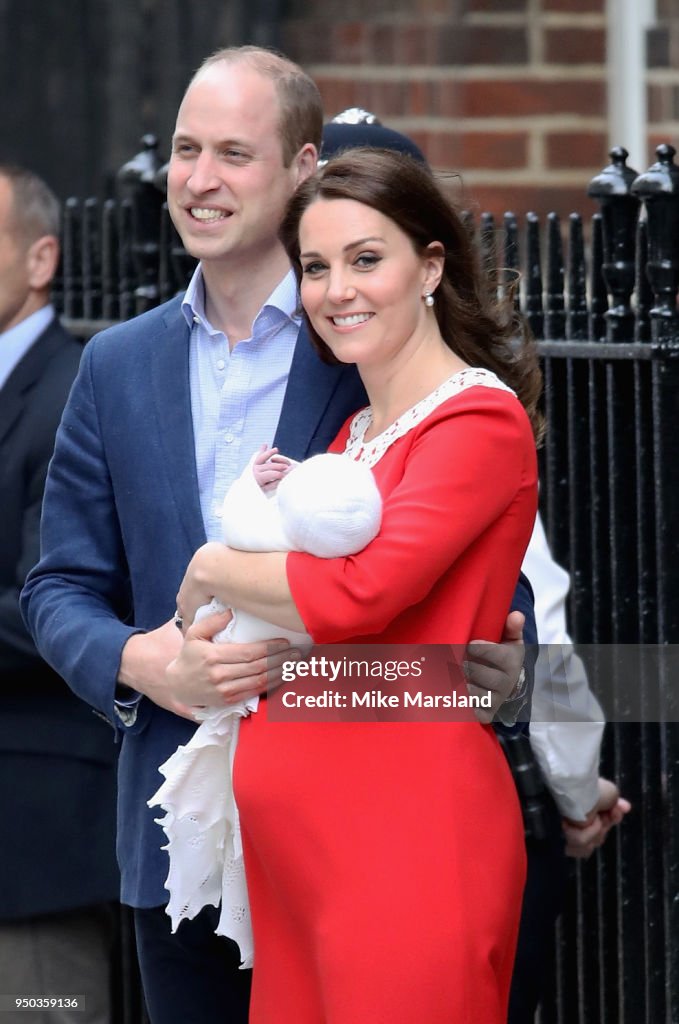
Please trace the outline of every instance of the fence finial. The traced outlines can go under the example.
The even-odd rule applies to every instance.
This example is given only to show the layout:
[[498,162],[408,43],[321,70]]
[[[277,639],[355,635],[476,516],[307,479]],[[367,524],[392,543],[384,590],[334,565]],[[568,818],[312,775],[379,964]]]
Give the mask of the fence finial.
[[647,273],[654,296],[654,305],[651,310],[652,340],[658,342],[676,341],[677,324],[676,299],[679,282],[679,168],[674,164],[675,148],[671,145],[664,143],[656,148],[657,161],[643,174],[639,175],[632,185],[630,191],[645,203],[648,229],[648,254]]
[[604,279],[611,298],[610,307],[606,313],[607,341],[631,341],[634,335],[634,315],[631,308],[631,299],[635,277],[635,250],[636,228],[640,206],[639,199],[632,192],[632,185],[637,177],[637,172],[626,165],[628,151],[623,147],[613,147],[609,154],[611,163],[589,182],[587,194],[598,201],[602,216],[604,262],[602,268]]
[[159,298],[158,278],[159,274],[159,240],[161,212],[163,198],[155,186],[155,178],[163,162],[158,152],[158,141],[155,135],[147,134],[141,138],[142,149],[121,167],[116,175],[121,199],[131,202],[132,236],[130,254],[140,283],[134,293],[135,313],[139,314],[158,304]]

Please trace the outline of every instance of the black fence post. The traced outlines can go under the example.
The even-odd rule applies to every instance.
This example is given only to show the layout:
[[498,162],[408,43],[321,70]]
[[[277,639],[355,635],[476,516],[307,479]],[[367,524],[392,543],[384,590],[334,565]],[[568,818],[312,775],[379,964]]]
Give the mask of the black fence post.
[[586,340],[588,336],[587,279],[582,221],[580,215],[573,213],[570,217],[566,291],[567,297],[566,336],[567,340]]
[[[582,408],[581,396],[588,391],[589,364],[585,359],[561,359],[566,364],[565,381],[562,379],[567,405],[567,446],[566,453],[569,508],[568,521],[568,548],[571,566],[570,622],[573,633],[577,636],[584,635],[591,624],[593,598],[590,576],[582,568],[589,563],[591,491],[590,477],[581,470],[588,463],[591,439],[588,430],[582,429],[587,413]],[[566,288],[567,306],[565,338],[572,341],[586,341],[588,337],[588,320],[586,286],[587,280],[582,222],[579,215],[571,214],[569,228]]]
[[564,263],[560,221],[559,215],[555,213],[549,213],[547,219],[547,270],[546,305],[544,323],[544,340],[563,340],[565,333]]
[[630,300],[634,284],[635,264],[634,260],[636,224],[640,207],[639,198],[629,190],[638,173],[626,166],[627,150],[622,147],[614,147],[609,154],[612,162],[591,180],[586,193],[598,201],[602,215],[604,260],[603,265],[603,276],[612,300],[606,315],[607,331],[607,340],[615,342],[632,340],[634,333],[634,315],[631,308]]
[[126,321],[135,315],[135,295],[134,290],[135,274],[132,250],[134,234],[132,199],[119,200],[117,209],[118,213],[117,221],[118,239],[117,262],[120,320]]
[[606,285],[603,274],[603,238],[602,217],[601,213],[597,213],[592,217],[591,248],[589,283],[590,293],[589,318],[589,329],[588,336],[590,340],[604,340],[606,336],[606,321],[605,317],[608,307]]
[[518,224],[516,216],[511,212],[506,212],[503,219],[504,225],[504,237],[503,260],[501,283],[503,298],[511,297],[516,314],[520,313],[520,260]]
[[120,316],[118,249],[117,214],[117,205],[115,200],[108,199],[103,203],[102,216],[102,229],[101,233],[102,245],[101,263],[102,271],[102,317],[107,320],[117,320]]
[[652,337],[655,342],[677,341],[677,325],[676,298],[679,285],[679,168],[674,164],[675,147],[663,143],[656,148],[657,161],[644,173],[638,176],[631,186],[632,193],[644,202],[647,214],[649,254],[647,271],[655,301],[651,311]]
[[83,207],[82,230],[82,277],[83,299],[83,317],[88,320],[94,320],[102,317],[102,276],[101,261],[102,243],[100,229],[100,209],[98,200],[94,198],[87,198]]
[[645,220],[639,219],[637,226],[635,280],[636,311],[635,334],[635,341],[642,342],[650,341],[651,335],[651,329],[650,310],[653,298],[651,287],[647,272],[648,256],[648,242],[647,225]]
[[63,312],[65,317],[70,319],[82,317],[82,259],[81,236],[81,204],[77,198],[68,198],[64,204],[62,230],[62,269],[63,291]]
[[135,314],[142,313],[158,304],[160,299],[158,279],[159,275],[160,233],[162,197],[154,183],[154,179],[163,162],[158,153],[158,142],[155,136],[149,134],[141,138],[143,149],[118,171],[117,179],[121,196],[131,202],[132,238],[130,254],[136,273],[138,284],[134,291]]

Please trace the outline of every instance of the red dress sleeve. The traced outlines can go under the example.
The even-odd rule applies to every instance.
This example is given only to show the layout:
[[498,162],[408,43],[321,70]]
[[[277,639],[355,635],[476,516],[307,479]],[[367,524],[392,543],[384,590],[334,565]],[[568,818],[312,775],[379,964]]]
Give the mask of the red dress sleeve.
[[[361,636],[378,637],[403,611],[424,602],[438,583],[449,576],[473,548],[493,536],[494,527],[504,517],[515,518],[510,533],[501,535],[513,537],[511,597],[535,515],[537,476],[535,447],[528,418],[517,399],[509,391],[475,386],[445,401],[419,425],[390,446],[373,469],[384,501],[380,535],[361,552],[345,558],[324,560],[302,553],[291,553],[287,559],[287,574],[292,596],[309,633],[317,643],[337,642]],[[418,642],[422,636],[403,636],[403,642]],[[487,557],[494,558],[492,542]]]

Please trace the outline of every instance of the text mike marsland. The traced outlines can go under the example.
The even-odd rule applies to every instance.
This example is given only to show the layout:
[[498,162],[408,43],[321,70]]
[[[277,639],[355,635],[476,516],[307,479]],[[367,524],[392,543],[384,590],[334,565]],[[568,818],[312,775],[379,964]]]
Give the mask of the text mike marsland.
[[282,703],[285,708],[385,708],[440,708],[445,709],[490,708],[492,697],[491,692],[481,695],[461,694],[455,691],[448,694],[432,694],[421,691],[410,692],[406,690],[398,694],[373,689],[346,693],[338,690],[325,690],[316,694],[301,694],[294,691],[285,691],[282,695]]

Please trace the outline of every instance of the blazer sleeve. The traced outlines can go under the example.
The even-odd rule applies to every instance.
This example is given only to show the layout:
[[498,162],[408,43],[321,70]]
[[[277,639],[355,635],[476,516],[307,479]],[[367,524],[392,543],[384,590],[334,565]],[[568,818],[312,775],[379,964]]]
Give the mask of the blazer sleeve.
[[55,448],[46,483],[41,526],[41,559],[29,575],[21,596],[22,613],[41,655],[69,684],[76,693],[118,725],[113,706],[122,649],[130,635],[139,631],[123,622],[131,613],[129,577],[119,523],[99,425],[92,368],[96,342],[91,342],[84,350],[82,361],[57,434]]
[[507,510],[523,487],[535,488],[535,449],[527,418],[517,399],[505,392],[475,388],[445,403],[414,431],[401,481],[385,498],[381,528],[378,537],[361,552],[349,557],[322,561],[305,554],[291,553],[287,559],[287,574],[292,596],[309,633],[319,643],[337,642],[352,636],[380,634],[404,609],[423,601],[436,582],[481,534]]
[[511,605],[511,611],[518,611],[524,614],[525,622],[523,631],[524,643],[532,647],[538,644],[534,593],[529,578],[521,571]]

